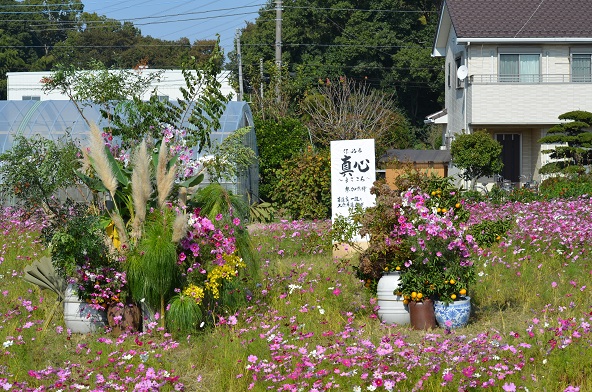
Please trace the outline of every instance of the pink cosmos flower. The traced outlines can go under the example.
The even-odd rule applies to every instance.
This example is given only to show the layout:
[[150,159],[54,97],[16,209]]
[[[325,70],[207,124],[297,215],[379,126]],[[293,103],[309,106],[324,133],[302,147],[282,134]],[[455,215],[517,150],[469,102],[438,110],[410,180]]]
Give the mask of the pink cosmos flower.
[[516,387],[514,383],[505,383],[502,387],[504,391],[509,392],[514,392],[516,391]]

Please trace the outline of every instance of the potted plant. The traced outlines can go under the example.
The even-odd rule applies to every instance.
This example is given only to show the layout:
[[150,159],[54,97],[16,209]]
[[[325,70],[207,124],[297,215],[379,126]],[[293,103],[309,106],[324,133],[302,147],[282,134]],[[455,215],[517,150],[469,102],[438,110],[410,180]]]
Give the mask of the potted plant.
[[[398,220],[399,212],[391,207],[401,202],[401,198],[398,192],[392,189],[385,183],[381,181],[376,181],[370,192],[376,196],[376,201],[374,206],[364,209],[358,207],[350,211],[350,218],[340,217],[334,220],[332,227],[332,239],[335,244],[347,244],[355,249],[359,254],[359,262],[354,268],[356,274],[364,283],[365,287],[376,293],[378,300],[378,315],[382,322],[392,324],[409,324],[408,308],[403,302],[402,296],[395,294],[398,289],[400,270],[397,266],[402,264],[408,251],[403,244],[397,244],[389,240],[389,234]],[[358,235],[368,237],[368,247],[364,249],[360,247],[354,239]]]
[[43,231],[48,241],[51,254],[52,263],[57,273],[65,279],[69,284],[64,297],[64,305],[66,326],[74,332],[84,333],[94,331],[106,324],[106,308],[109,303],[120,301],[122,289],[125,284],[125,275],[121,275],[117,260],[109,253],[108,240],[99,216],[91,213],[86,205],[69,203],[60,210],[64,213]]
[[[111,223],[111,236],[125,261],[125,268],[130,297],[142,306],[144,315],[150,322],[143,325],[148,329],[157,313],[162,327],[174,331],[186,331],[200,329],[201,321],[216,320],[216,312],[231,309],[227,305],[234,297],[243,295],[239,289],[232,291],[226,289],[237,274],[247,266],[253,271],[254,259],[249,251],[251,246],[247,230],[237,227],[248,209],[220,185],[212,184],[202,189],[196,188],[203,178],[202,168],[191,157],[192,153],[183,139],[171,136],[181,135],[182,131],[165,127],[163,137],[152,146],[146,140],[127,154],[129,165],[115,156],[96,127],[92,127],[90,148],[85,150],[88,172],[80,174],[80,178],[97,193],[108,194],[111,205],[105,216]],[[191,227],[195,220],[207,217],[216,230],[199,236],[196,231],[203,230],[205,226]],[[232,250],[224,248],[232,243]],[[208,317],[199,319],[200,313]],[[199,269],[194,266],[197,261]]]
[[408,259],[398,266],[401,270],[401,279],[399,292],[403,297],[405,303],[410,305],[411,313],[417,302],[435,301],[435,317],[441,327],[457,327],[466,325],[470,311],[470,298],[467,294],[470,285],[475,279],[474,268],[470,253],[474,243],[472,236],[467,233],[467,227],[462,221],[456,220],[454,208],[444,210],[439,207],[434,207],[434,198],[438,198],[438,192],[431,194],[412,189],[405,192],[402,197],[402,203],[393,207],[400,212],[399,218],[390,235],[390,241],[396,244],[404,243],[410,250]]

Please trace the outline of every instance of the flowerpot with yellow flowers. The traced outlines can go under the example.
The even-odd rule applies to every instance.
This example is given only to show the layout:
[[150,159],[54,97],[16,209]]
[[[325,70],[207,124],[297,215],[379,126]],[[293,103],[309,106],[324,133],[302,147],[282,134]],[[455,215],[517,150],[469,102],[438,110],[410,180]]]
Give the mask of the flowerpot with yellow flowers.
[[454,210],[443,212],[430,208],[430,195],[417,190],[410,190],[404,193],[401,205],[395,206],[400,212],[399,224],[395,226],[391,234],[391,241],[405,243],[409,246],[410,251],[409,258],[403,263],[399,291],[410,308],[412,325],[415,303],[425,303],[427,298],[434,302],[434,316],[441,328],[457,328],[467,324],[470,313],[470,298],[467,294],[470,285],[475,279],[473,263],[471,259],[471,249],[474,244],[473,237],[467,233],[467,225],[454,219]]

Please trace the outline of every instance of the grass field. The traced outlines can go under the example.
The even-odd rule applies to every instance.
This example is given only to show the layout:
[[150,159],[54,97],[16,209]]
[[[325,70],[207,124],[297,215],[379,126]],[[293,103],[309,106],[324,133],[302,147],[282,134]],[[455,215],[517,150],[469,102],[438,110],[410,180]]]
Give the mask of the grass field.
[[192,336],[172,336],[158,329],[145,333],[115,336],[107,332],[90,335],[69,334],[58,310],[46,329],[42,328],[55,305],[55,295],[21,280],[23,267],[45,252],[37,239],[37,225],[33,222],[21,223],[12,211],[5,212],[0,223],[3,232],[0,265],[0,389],[19,391],[113,390],[260,391],[374,391],[468,391],[487,388],[496,391],[592,391],[591,319],[592,313],[591,199],[574,200],[493,206],[484,204],[471,207],[473,223],[506,216],[516,222],[512,229],[489,249],[474,249],[479,281],[470,290],[474,310],[468,327],[456,330],[413,331],[410,327],[381,324],[377,316],[376,301],[352,272],[353,261],[332,259],[329,222],[281,222],[252,228],[252,239],[262,260],[262,277],[247,306],[239,312],[225,315],[214,328]]

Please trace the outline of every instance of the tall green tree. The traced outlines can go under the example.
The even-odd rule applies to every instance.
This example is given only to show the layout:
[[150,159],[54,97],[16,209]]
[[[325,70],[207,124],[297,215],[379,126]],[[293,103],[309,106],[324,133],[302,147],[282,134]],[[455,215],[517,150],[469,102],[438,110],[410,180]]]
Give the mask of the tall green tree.
[[542,152],[550,153],[550,157],[557,160],[547,164],[540,169],[540,174],[552,174],[556,173],[571,174],[584,173],[592,162],[592,113],[578,110],[564,113],[559,116],[559,120],[568,120],[550,128],[546,136],[539,140],[540,143],[556,144],[555,148]]
[[142,61],[151,68],[181,68],[182,61],[188,61],[191,55],[203,61],[210,56],[217,40],[198,40],[192,45],[188,39],[184,38],[174,41],[164,40],[142,35],[140,30],[130,22],[123,22],[93,13],[82,13],[81,18],[81,28],[70,31],[67,37],[57,45],[52,53],[57,63],[80,67],[84,65],[91,59],[99,61],[109,67],[132,68]]
[[[397,102],[418,125],[428,113],[438,110],[443,81],[441,59],[432,59],[430,55],[434,32],[437,23],[439,0],[368,0],[358,1],[336,0],[292,0],[284,2],[282,20],[282,63],[289,65],[290,80],[298,85],[294,96],[285,97],[292,100],[302,97],[307,89],[316,84],[318,80],[335,79],[340,76],[367,82],[374,87],[385,90],[397,97]],[[260,10],[259,18],[243,30],[241,37],[242,59],[246,83],[249,88],[260,72],[260,60],[275,61],[275,13],[273,1]],[[236,59],[236,53],[230,53],[231,62]],[[236,64],[232,63],[229,67],[236,69]]]
[[6,73],[10,72],[46,69],[52,46],[66,36],[67,32],[78,19],[82,9],[81,0],[25,0],[21,1],[9,0],[0,0],[0,10],[2,14],[0,21],[0,99],[7,99],[6,84]]
[[[83,13],[82,18],[84,25],[80,30],[71,31],[66,39],[57,44],[53,52],[57,63],[72,65],[82,67],[91,59],[101,62],[109,68],[115,66],[122,67],[121,58],[122,53],[136,44],[140,36],[140,30],[133,26],[132,22],[122,22],[92,13]],[[125,64],[129,67],[132,65]]]

